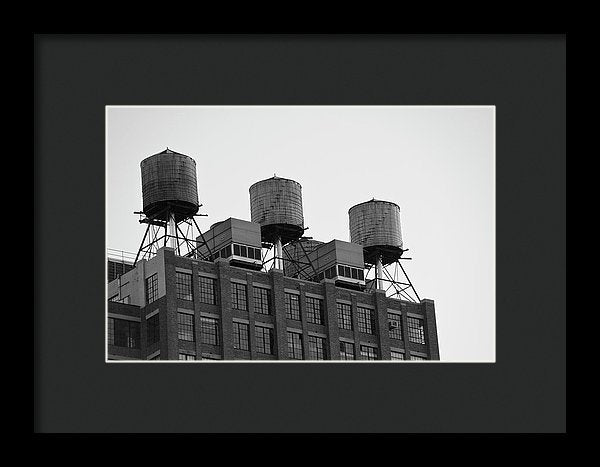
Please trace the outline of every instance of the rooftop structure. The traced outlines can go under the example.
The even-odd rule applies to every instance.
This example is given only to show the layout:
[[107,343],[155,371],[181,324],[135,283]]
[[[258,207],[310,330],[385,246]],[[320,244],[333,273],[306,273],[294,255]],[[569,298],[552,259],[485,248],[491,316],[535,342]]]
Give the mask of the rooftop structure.
[[[354,206],[349,210],[350,242],[335,239],[324,242],[305,236],[301,186],[298,182],[275,176],[250,185],[250,220],[230,218],[212,224],[208,231],[202,232],[195,221],[199,208],[195,159],[168,149],[145,159],[141,162],[143,208],[141,222],[149,224],[134,261],[109,259],[107,359],[114,360],[439,360],[434,303],[417,295],[400,262],[405,251],[400,228],[400,209],[396,203],[374,199]],[[391,270],[399,266],[404,274],[401,279]]]

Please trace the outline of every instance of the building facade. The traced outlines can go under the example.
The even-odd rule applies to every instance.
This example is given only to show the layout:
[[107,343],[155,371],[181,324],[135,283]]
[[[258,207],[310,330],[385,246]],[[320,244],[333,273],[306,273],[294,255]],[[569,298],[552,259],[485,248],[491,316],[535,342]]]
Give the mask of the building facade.
[[222,257],[209,261],[176,255],[172,248],[162,247],[152,259],[137,261],[136,266],[108,283],[107,336],[107,360],[288,360],[376,361],[387,360],[439,360],[439,355],[434,302],[428,298],[416,303],[388,297],[381,289],[368,292],[340,286],[335,280],[324,277],[318,282],[285,276],[282,270],[274,268],[266,272],[231,262]]

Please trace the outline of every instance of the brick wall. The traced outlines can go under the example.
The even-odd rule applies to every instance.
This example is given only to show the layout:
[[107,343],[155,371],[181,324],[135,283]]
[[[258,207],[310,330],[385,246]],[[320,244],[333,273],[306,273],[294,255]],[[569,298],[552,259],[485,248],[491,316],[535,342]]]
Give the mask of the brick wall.
[[[312,333],[326,336],[326,358],[339,361],[340,355],[340,337],[352,340],[355,345],[355,358],[360,360],[360,344],[365,343],[378,347],[380,359],[390,360],[390,348],[405,349],[406,360],[410,358],[410,352],[419,352],[434,360],[439,359],[439,352],[433,300],[424,299],[420,305],[386,297],[382,291],[369,293],[337,287],[332,280],[326,279],[320,283],[316,283],[285,277],[282,271],[273,269],[267,273],[230,266],[226,260],[219,259],[213,263],[176,256],[172,249],[165,248],[163,253],[164,263],[163,288],[167,294],[151,304],[141,308],[129,305],[110,302],[110,310],[121,310],[139,318],[141,343],[140,358],[144,359],[155,351],[160,350],[161,359],[178,360],[179,350],[195,353],[198,360],[205,354],[220,355],[224,360],[239,359],[288,359],[287,327],[297,329],[302,332],[304,359],[308,358],[308,336]],[[274,355],[257,354],[256,349],[255,326],[258,322],[273,326]],[[182,307],[193,313],[195,325],[195,342],[179,341],[177,313]],[[215,346],[202,342],[200,319],[202,315],[218,317],[220,345]],[[217,305],[199,303],[198,274],[205,274],[217,279],[215,286]],[[194,301],[177,300],[176,292],[176,269],[191,271]],[[426,345],[412,343],[408,341],[407,313],[424,318]],[[249,351],[233,349],[233,318],[249,323]],[[306,294],[313,294],[322,298],[324,325],[307,322]],[[245,282],[247,294],[247,311],[231,310],[231,281]],[[285,289],[299,291],[301,322],[288,320],[285,312]],[[271,302],[271,314],[267,315],[254,312],[254,286],[269,287]],[[160,315],[160,343],[152,346],[147,345],[146,315],[157,309]],[[374,309],[374,334],[359,333],[357,318],[359,305]],[[353,325],[353,331],[339,329],[336,304],[340,300],[351,304]],[[389,339],[388,309],[402,315],[403,340]]]

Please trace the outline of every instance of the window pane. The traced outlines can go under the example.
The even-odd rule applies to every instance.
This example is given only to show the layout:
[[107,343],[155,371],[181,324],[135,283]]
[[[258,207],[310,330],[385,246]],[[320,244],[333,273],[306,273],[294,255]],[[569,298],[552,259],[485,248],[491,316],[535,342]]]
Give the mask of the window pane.
[[323,324],[324,320],[323,317],[322,300],[317,298],[310,297],[306,297],[306,302],[307,322],[317,324]]
[[114,327],[115,319],[113,318],[108,318],[108,330],[107,334],[108,342],[109,345],[114,345]]
[[362,359],[369,360],[377,360],[378,358],[378,349],[370,346],[362,345],[361,344],[360,349]]
[[195,341],[194,316],[190,314],[184,313],[178,313],[178,339],[188,341]]
[[425,339],[423,321],[422,319],[411,317],[407,317],[408,335],[411,342],[422,344],[425,344]]
[[147,340],[148,346],[160,341],[160,319],[158,313],[153,316],[147,320]]
[[248,324],[236,322],[233,322],[233,347],[236,349],[245,350],[249,350],[249,340],[248,331],[249,327]]
[[353,330],[352,324],[351,309],[351,304],[337,303],[338,320],[338,324],[341,329]]
[[217,319],[212,318],[202,317],[201,320],[201,329],[202,343],[204,344],[219,345],[220,341],[219,336],[219,324]]
[[238,310],[247,311],[247,298],[246,285],[237,283],[231,283],[232,301],[232,308]]
[[326,352],[325,347],[326,349],[326,339],[324,338],[309,335],[308,339],[309,341],[309,359],[316,360],[324,360]]
[[157,274],[154,274],[146,279],[146,300],[147,304],[151,303],[158,298],[158,278]]
[[179,299],[191,301],[193,300],[192,281],[192,275],[187,273],[176,272],[176,282],[177,298]]
[[340,356],[341,360],[355,360],[355,353],[354,345],[355,344],[342,341],[340,343]]
[[216,280],[213,278],[199,276],[199,300],[201,303],[212,304],[216,304],[215,284]]
[[302,334],[288,331],[287,333],[288,339],[288,357],[291,359],[295,359],[302,360]]
[[428,359],[425,357],[419,356],[411,354],[411,355],[410,359],[413,360],[417,361],[418,360],[426,361]]
[[299,296],[295,294],[285,293],[285,301],[286,317],[289,319],[300,321]]
[[237,256],[241,255],[240,254],[240,246],[236,244],[234,244],[233,247],[233,254]]
[[253,287],[254,297],[254,312],[259,313],[266,314],[270,314],[270,290],[260,287]]
[[388,313],[389,335],[390,338],[402,340],[403,339],[402,334],[402,326],[401,315],[393,313]]
[[340,265],[338,267],[338,274],[336,275],[343,276],[344,274],[344,267]]
[[265,354],[273,354],[273,338],[272,334],[273,332],[271,328],[264,327],[260,326],[255,326],[255,332],[257,352]]
[[373,310],[367,308],[361,307],[357,307],[357,319],[359,332],[370,334],[374,334],[374,314]]

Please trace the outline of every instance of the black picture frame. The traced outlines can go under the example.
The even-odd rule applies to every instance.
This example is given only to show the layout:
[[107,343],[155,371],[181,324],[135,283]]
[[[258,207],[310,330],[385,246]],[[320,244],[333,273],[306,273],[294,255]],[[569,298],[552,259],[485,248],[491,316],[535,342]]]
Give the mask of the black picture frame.
[[[559,433],[566,432],[566,42],[565,34],[513,35],[67,35],[37,34],[34,38],[34,209],[35,213],[34,386],[34,431],[40,433]],[[496,105],[497,244],[496,249],[496,364],[446,363],[419,365],[233,365],[109,365],[104,362],[105,258],[105,105],[288,105]]]

